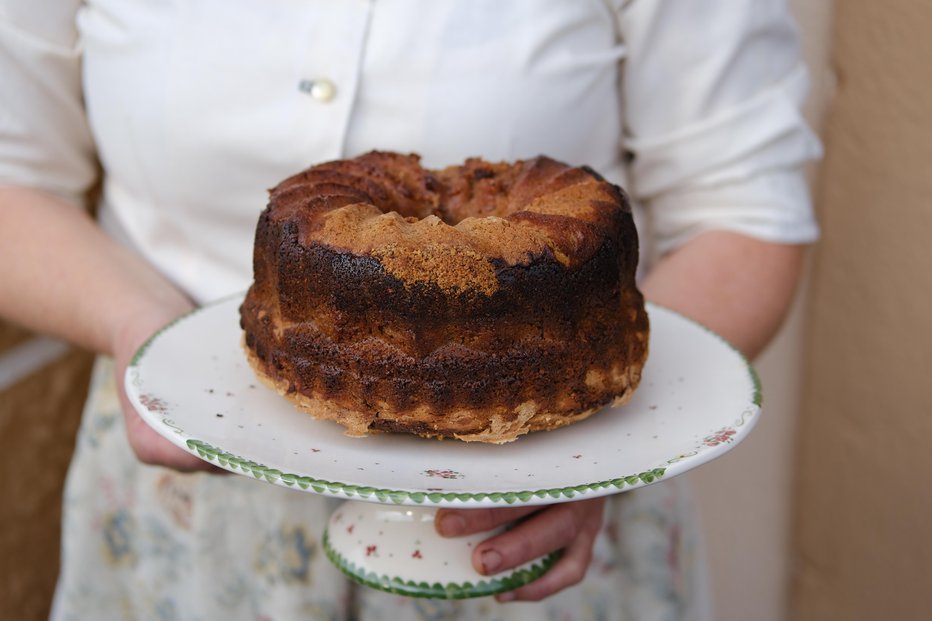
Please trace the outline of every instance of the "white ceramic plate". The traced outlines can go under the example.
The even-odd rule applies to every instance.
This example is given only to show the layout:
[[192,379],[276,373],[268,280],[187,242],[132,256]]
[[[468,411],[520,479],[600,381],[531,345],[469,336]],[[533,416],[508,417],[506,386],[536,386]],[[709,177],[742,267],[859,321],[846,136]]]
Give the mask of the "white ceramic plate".
[[761,396],[758,378],[747,361],[719,336],[673,312],[653,305],[648,307],[651,323],[650,356],[639,388],[631,402],[620,408],[603,411],[580,423],[555,431],[530,434],[506,445],[486,445],[379,433],[363,438],[347,438],[338,424],[314,420],[257,380],[242,351],[238,314],[241,295],[198,309],[164,328],[142,347],[127,370],[125,381],[130,400],[148,424],[175,444],[226,469],[288,487],[331,496],[389,503],[473,507],[509,504],[546,504],[569,499],[594,497],[625,491],[685,472],[728,451],[745,437],[759,418]]

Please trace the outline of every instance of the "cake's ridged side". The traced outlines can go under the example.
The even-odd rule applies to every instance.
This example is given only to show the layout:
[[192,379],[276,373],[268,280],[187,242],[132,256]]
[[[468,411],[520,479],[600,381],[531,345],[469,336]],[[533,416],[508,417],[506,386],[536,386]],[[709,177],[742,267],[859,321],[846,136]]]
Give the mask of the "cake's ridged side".
[[[492,257],[495,291],[448,290],[434,282],[407,282],[390,272],[375,255],[331,246],[313,237],[321,219],[312,215],[360,201],[360,194],[403,208],[413,192],[368,187],[386,176],[370,175],[363,185],[344,170],[312,170],[279,185],[257,228],[254,263],[255,279],[242,308],[242,323],[254,366],[303,407],[323,417],[342,420],[355,433],[367,430],[401,431],[493,442],[508,441],[529,430],[550,429],[579,420],[606,404],[628,399],[636,386],[647,351],[647,318],[639,291],[632,285],[637,258],[636,235],[622,193],[589,173],[546,160],[510,170],[509,198],[523,208],[505,215],[518,224],[551,233],[554,244],[516,264]],[[590,221],[557,214],[546,197],[593,181],[599,185],[584,210]],[[429,182],[423,174],[416,180],[429,195],[432,182],[449,191],[449,181]],[[296,189],[310,184],[326,194],[301,195]],[[469,196],[453,206],[460,210],[476,197]]]

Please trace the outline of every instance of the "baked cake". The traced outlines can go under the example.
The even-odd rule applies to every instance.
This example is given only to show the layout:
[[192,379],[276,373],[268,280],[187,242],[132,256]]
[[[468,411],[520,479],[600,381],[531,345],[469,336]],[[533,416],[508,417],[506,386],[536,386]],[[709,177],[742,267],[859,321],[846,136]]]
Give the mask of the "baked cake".
[[634,280],[639,248],[626,194],[587,167],[572,167],[545,157],[510,163],[490,163],[477,158],[442,170],[424,170],[418,156],[372,151],[357,158],[320,164],[289,178],[274,188],[256,229],[253,282],[240,309],[247,353],[258,375],[313,416],[343,424],[350,436],[383,431],[496,443],[508,442],[529,431],[554,429],[584,419],[606,405],[625,403],[637,387],[648,348],[648,317]]

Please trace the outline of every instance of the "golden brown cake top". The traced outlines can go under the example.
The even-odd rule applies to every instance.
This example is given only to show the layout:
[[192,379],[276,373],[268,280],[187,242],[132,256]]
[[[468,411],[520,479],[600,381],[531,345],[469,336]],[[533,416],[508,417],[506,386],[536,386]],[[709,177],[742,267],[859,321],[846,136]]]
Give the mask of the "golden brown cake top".
[[574,168],[544,157],[509,164],[470,159],[463,165],[437,170],[423,169],[418,155],[372,152],[354,159],[321,164],[289,178],[271,191],[269,215],[273,220],[297,222],[301,244],[317,243],[378,259],[385,270],[407,286],[426,283],[452,293],[475,291],[491,296],[497,288],[496,266],[525,265],[542,256],[551,256],[565,267],[580,265],[594,255],[606,237],[617,238],[622,215],[630,212],[624,193],[587,168]]

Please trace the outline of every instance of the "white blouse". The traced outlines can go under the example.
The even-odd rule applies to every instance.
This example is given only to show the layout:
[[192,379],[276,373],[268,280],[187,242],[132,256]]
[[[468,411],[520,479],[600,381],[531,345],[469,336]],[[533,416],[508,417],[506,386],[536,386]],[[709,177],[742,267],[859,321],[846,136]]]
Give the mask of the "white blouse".
[[135,248],[196,299],[204,301],[246,288],[251,278],[252,236],[269,187],[310,164],[378,149],[420,153],[430,168],[457,163],[470,156],[507,161],[543,154],[574,164],[587,164],[628,190],[649,215],[638,224],[658,252],[667,252],[701,230],[726,229],[773,241],[805,244],[819,234],[799,165],[819,154],[818,143],[799,113],[807,79],[785,2],[757,0],[271,0],[0,0],[0,184],[40,187],[77,203],[98,175],[95,157],[105,170],[100,220],[113,235]]

